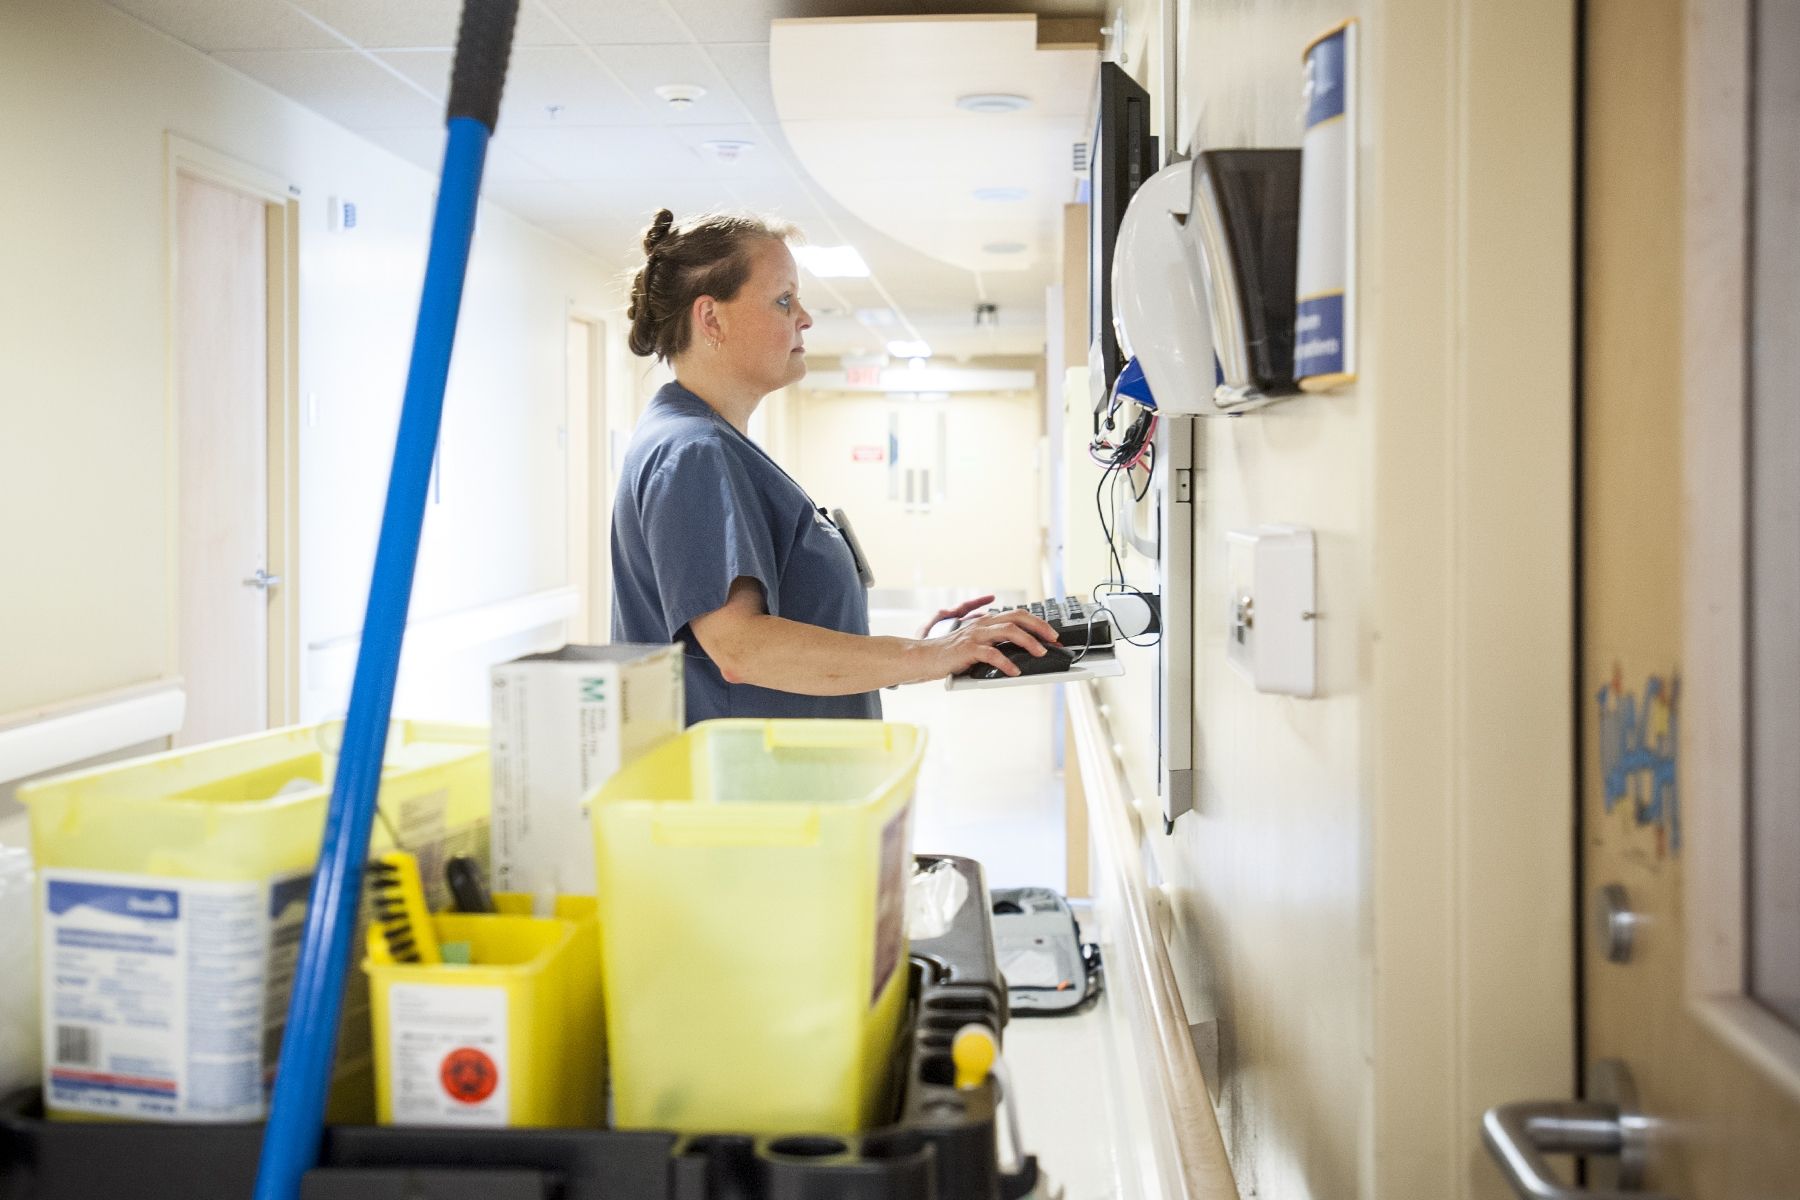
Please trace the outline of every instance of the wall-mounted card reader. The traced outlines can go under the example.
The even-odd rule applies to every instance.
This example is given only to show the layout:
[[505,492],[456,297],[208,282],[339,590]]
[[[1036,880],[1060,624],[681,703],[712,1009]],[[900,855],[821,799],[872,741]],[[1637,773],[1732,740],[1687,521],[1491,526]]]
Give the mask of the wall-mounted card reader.
[[1228,532],[1229,611],[1223,615],[1227,625],[1227,657],[1233,667],[1259,691],[1309,697],[1316,695],[1316,556],[1313,530],[1289,525],[1263,525],[1254,530]]

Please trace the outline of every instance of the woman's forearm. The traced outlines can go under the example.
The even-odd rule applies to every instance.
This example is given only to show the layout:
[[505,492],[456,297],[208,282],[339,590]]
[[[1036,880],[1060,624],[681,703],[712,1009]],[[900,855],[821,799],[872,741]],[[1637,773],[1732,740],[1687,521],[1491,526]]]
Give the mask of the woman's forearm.
[[856,694],[949,673],[935,662],[943,656],[925,642],[908,638],[848,634],[761,613],[741,613],[696,633],[707,651],[730,683],[744,683],[785,692],[821,696]]
[[704,631],[695,630],[705,651],[731,684],[748,684],[810,696],[844,696],[934,677],[931,654],[925,643],[910,637],[865,637],[760,613],[736,613],[725,622],[711,622]]

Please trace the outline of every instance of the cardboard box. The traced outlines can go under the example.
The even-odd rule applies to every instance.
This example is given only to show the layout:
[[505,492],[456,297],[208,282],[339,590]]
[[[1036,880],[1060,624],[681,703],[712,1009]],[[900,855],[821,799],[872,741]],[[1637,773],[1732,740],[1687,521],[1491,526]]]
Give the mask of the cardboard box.
[[491,668],[492,732],[492,870],[494,891],[591,895],[596,891],[594,841],[583,805],[584,797],[631,759],[684,727],[683,658],[680,645],[622,645],[572,646],[499,664]]

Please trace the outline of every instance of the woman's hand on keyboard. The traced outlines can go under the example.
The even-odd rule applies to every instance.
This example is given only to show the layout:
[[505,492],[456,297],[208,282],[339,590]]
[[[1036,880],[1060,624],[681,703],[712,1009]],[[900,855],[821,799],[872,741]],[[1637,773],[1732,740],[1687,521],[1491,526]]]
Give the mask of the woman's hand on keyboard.
[[917,636],[921,639],[932,638],[935,627],[947,621],[954,623],[959,622],[972,611],[990,604],[995,600],[995,595],[986,595],[965,602],[955,607],[940,610],[922,626]]
[[1034,656],[1043,656],[1045,643],[1057,643],[1056,631],[1047,622],[1020,608],[986,612],[963,621],[948,634],[919,642],[932,664],[930,673],[923,678],[938,678],[959,673],[979,663],[990,663],[1007,676],[1016,676],[1021,672],[997,647],[1009,643],[1023,647]]

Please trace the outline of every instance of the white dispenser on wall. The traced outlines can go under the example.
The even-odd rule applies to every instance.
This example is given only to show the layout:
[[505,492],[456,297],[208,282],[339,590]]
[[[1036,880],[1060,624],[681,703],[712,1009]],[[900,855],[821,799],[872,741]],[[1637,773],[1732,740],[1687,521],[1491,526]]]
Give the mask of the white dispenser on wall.
[[1261,525],[1253,530],[1228,532],[1229,611],[1223,615],[1228,624],[1227,657],[1233,668],[1259,691],[1308,697],[1316,695],[1316,554],[1313,530],[1291,525]]

